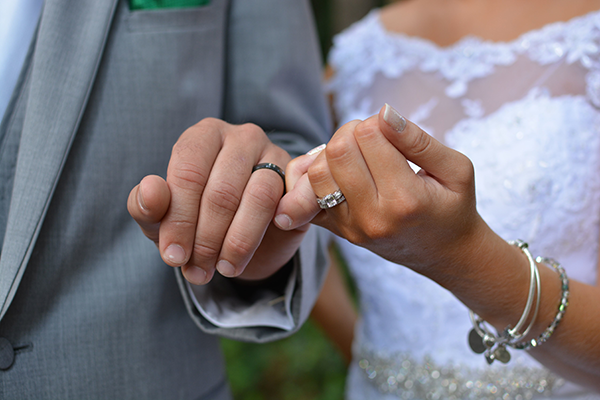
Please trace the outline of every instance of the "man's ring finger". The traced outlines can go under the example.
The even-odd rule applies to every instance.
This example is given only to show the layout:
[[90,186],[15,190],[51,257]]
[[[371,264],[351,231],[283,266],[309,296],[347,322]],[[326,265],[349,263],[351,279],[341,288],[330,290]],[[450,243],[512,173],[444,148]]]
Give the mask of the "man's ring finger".
[[276,172],[282,179],[283,181],[283,192],[285,195],[286,191],[285,172],[278,166],[276,164],[270,163],[262,163],[255,165],[252,169],[252,173],[260,169],[269,169]]

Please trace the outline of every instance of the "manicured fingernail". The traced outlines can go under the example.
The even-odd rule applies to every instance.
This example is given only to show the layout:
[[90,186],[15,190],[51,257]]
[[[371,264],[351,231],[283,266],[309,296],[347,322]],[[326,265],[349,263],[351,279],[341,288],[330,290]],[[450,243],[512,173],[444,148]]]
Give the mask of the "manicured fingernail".
[[393,129],[400,133],[405,129],[407,123],[405,118],[401,115],[392,107],[386,103],[383,117],[384,121],[390,125]]
[[292,220],[288,215],[284,214],[280,214],[275,217],[274,221],[277,226],[278,227],[283,230],[289,230],[292,225]]
[[141,183],[138,188],[137,196],[137,200],[139,205],[142,210],[147,211],[147,208],[144,202],[144,201],[142,193]]
[[221,260],[217,263],[216,268],[220,274],[226,277],[232,277],[236,276],[236,271],[232,264],[225,260]]
[[202,285],[206,283],[207,279],[207,275],[206,271],[196,266],[192,266],[187,268],[185,272],[185,278],[191,283],[197,285]]
[[313,149],[306,153],[306,155],[312,155],[316,154],[320,152],[326,148],[326,144],[322,144],[317,147],[313,148]]
[[175,244],[171,244],[166,248],[164,255],[167,260],[176,265],[183,265],[186,260],[186,255],[184,249],[179,245]]

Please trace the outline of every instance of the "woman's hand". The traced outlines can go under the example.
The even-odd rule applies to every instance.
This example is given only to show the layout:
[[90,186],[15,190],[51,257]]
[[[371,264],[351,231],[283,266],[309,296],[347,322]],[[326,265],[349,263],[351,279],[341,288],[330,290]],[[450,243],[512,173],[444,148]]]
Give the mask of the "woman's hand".
[[[288,167],[288,187],[293,188],[280,203],[276,215],[276,223],[283,229],[291,229],[310,220],[361,246],[369,249],[387,259],[407,266],[427,275],[427,271],[438,265],[462,265],[458,258],[463,258],[481,237],[482,230],[489,229],[476,212],[473,167],[467,157],[441,144],[417,126],[402,117],[387,104],[378,114],[364,121],[352,121],[340,128],[323,151],[316,155],[306,155],[293,160]],[[315,198],[341,190],[347,201],[321,212]],[[416,174],[407,161],[412,162],[421,168]]]
[[[473,166],[465,156],[442,145],[415,125],[403,119],[395,110],[386,105],[379,114],[364,121],[353,121],[343,126],[320,154],[299,157],[288,164],[288,187],[293,188],[281,201],[276,212],[276,219],[285,214],[288,224],[279,228],[291,229],[310,220],[392,261],[406,266],[442,285],[479,316],[500,331],[515,324],[522,314],[529,287],[529,268],[527,259],[517,247],[511,246],[489,228],[476,211]],[[529,351],[544,365],[560,375],[598,391],[600,371],[600,345],[595,338],[600,326],[599,319],[589,317],[600,315],[598,288],[570,280],[569,310],[561,321],[560,328],[547,343]],[[533,338],[543,332],[556,315],[556,305],[560,298],[561,282],[557,273],[543,265],[539,265],[542,292],[539,313],[530,334]],[[347,200],[327,210],[320,210],[315,199],[331,193],[340,188]],[[418,173],[414,173],[407,160],[422,168]]]

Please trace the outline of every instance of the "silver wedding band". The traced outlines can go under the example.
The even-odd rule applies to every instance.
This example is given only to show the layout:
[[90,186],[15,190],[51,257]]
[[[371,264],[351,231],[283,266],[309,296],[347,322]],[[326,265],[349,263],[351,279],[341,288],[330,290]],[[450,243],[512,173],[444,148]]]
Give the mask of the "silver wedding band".
[[321,209],[329,209],[338,205],[345,201],[345,197],[339,188],[338,190],[323,197],[317,198],[317,202]]
[[276,172],[282,179],[283,183],[283,192],[285,195],[286,191],[285,172],[278,166],[276,164],[270,163],[262,163],[255,165],[252,169],[252,173],[260,169],[269,169]]

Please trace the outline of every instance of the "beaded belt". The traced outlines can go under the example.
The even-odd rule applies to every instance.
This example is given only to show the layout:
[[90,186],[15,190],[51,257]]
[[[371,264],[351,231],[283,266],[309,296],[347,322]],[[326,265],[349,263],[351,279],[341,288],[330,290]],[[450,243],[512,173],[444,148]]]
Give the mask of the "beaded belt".
[[511,366],[496,368],[471,369],[459,366],[438,366],[429,358],[425,358],[422,362],[418,363],[407,354],[400,353],[382,356],[363,350],[358,350],[359,365],[367,378],[380,392],[397,396],[402,399],[432,399],[457,400],[461,399],[492,400],[526,400],[533,399],[536,394],[546,397],[551,395],[553,390],[563,385],[565,381],[544,369],[521,366]]

